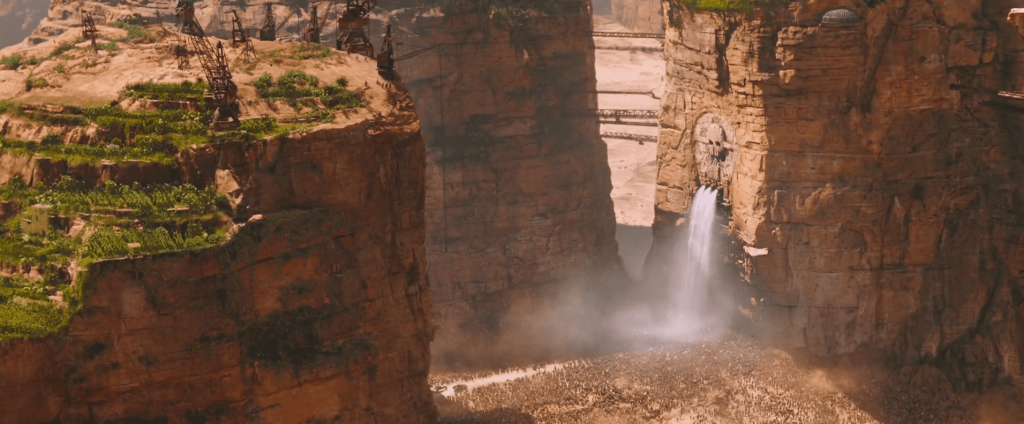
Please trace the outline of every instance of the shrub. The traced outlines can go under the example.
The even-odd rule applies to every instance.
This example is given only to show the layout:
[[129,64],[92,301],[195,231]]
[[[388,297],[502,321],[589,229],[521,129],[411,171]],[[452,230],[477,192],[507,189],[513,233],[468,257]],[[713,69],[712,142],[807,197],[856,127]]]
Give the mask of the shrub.
[[26,91],[30,91],[34,88],[44,88],[49,86],[47,80],[43,78],[34,78],[30,76],[26,80]]
[[259,77],[254,80],[251,84],[256,88],[258,92],[263,92],[271,88],[274,84],[274,80],[272,76],[268,73],[264,73]]
[[19,69],[22,64],[26,64],[29,58],[26,57],[19,54],[13,54],[13,55],[0,58],[0,65],[9,70],[15,70]]
[[131,42],[137,44],[154,43],[156,39],[152,32],[134,24],[117,21],[110,25],[113,27],[123,29],[127,31],[127,36],[120,40],[124,42]]
[[349,82],[344,78],[339,78],[335,84],[320,86],[320,82],[316,77],[297,70],[293,70],[279,77],[275,82],[269,74],[263,74],[252,82],[260,97],[270,99],[286,99],[293,107],[308,106],[315,106],[312,100],[317,99],[325,106],[329,108],[342,107],[360,107],[365,106],[358,93],[346,90],[345,86]]

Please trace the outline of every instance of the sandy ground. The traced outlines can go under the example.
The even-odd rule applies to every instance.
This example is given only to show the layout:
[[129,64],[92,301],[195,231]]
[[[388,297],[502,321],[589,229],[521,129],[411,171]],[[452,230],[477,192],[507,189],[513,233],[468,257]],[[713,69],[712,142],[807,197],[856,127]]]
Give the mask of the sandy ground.
[[[48,57],[62,45],[75,45],[74,49],[33,66],[25,65],[16,70],[0,70],[0,99],[8,99],[23,103],[46,103],[82,106],[97,106],[117,100],[119,93],[126,84],[146,82],[178,82],[204,76],[199,59],[192,56],[190,69],[179,70],[171,49],[173,38],[165,37],[155,25],[149,27],[160,39],[156,43],[136,44],[119,41],[117,51],[92,51],[88,42],[75,43],[78,33],[72,30],[55,37],[52,41],[33,46],[17,45],[0,50],[0,57],[17,52],[25,56]],[[259,99],[251,82],[265,72],[277,77],[291,70],[300,69],[327,84],[343,77],[347,78],[349,90],[360,90],[367,107],[344,111],[338,115],[334,124],[346,124],[370,118],[376,112],[391,109],[386,89],[378,83],[385,81],[376,73],[376,62],[363,56],[343,53],[323,59],[296,60],[291,56],[296,43],[256,41],[252,42],[258,54],[264,59],[251,66],[239,60],[242,47],[232,48],[228,42],[224,51],[229,59],[234,81],[238,85],[242,120],[264,115],[287,118],[300,113],[282,102],[272,103]],[[98,24],[102,44],[127,36],[125,30]],[[25,81],[29,78],[45,78],[49,87],[26,90]],[[266,60],[273,51],[283,58],[277,66]],[[219,40],[210,37],[212,45]]]
[[[617,236],[620,254],[628,271],[633,278],[640,278],[642,265],[652,240],[650,229],[654,216],[654,198],[657,143],[639,143],[635,141],[605,138],[608,148],[608,155],[613,187],[612,195],[618,227]],[[599,91],[630,91],[645,92],[649,94],[599,94],[599,107],[603,109],[659,109],[664,85],[664,61],[661,53],[608,50],[597,49],[596,54],[596,72]],[[655,47],[660,46],[660,41],[651,39],[595,38],[596,46],[638,46]],[[615,132],[657,136],[657,127],[612,125],[604,124],[601,132]],[[623,26],[607,16],[595,16],[595,31],[629,31]]]
[[808,423],[873,423],[877,421],[830,383],[823,371],[801,367],[785,352],[761,346],[750,338],[732,335],[718,341],[681,344],[572,361],[552,370],[502,383],[476,387],[446,396],[435,396],[444,423],[534,423],[758,423],[781,422]]
[[532,367],[503,375],[520,378],[497,382],[495,375],[478,379],[489,384],[466,383],[467,376],[448,374],[430,376],[442,424],[506,423],[674,423],[818,423],[825,424],[864,423],[1024,423],[1019,391],[1010,388],[991,391],[981,398],[971,394],[956,394],[937,369],[930,367],[908,367],[901,370],[887,369],[885,359],[872,357],[842,358],[828,363],[799,352],[787,352],[766,345],[747,336],[734,333],[712,340],[668,343],[646,349],[573,360],[544,368]]

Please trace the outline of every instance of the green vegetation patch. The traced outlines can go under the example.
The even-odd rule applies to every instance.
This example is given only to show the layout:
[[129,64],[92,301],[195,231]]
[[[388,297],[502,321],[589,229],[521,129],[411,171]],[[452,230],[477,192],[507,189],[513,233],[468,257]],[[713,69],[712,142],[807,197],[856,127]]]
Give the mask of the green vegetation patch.
[[[364,107],[366,107],[358,93],[346,89],[347,80],[341,77],[334,84],[322,85],[318,78],[298,70],[292,70],[274,80],[271,75],[265,73],[254,80],[251,84],[256,88],[258,95],[262,98],[274,100],[276,99],[285,100],[294,107],[300,108],[304,106],[317,107],[317,101],[324,107],[331,110]],[[332,112],[329,119],[333,119]]]
[[74,44],[64,44],[60,46],[52,53],[46,57],[38,58],[34,56],[25,56],[17,53],[9,56],[0,57],[0,69],[16,70],[23,66],[35,66],[54,58],[62,57],[66,52],[75,48]]
[[34,88],[44,88],[50,86],[47,80],[41,77],[37,78],[30,76],[26,80],[26,91],[30,91]]
[[208,85],[202,81],[194,83],[189,81],[184,81],[180,83],[160,83],[148,82],[126,85],[122,90],[120,94],[120,99],[129,98],[141,98],[159,100],[186,101],[192,98],[198,100],[203,99],[205,91],[208,89]]
[[129,42],[135,44],[147,44],[156,42],[156,38],[152,32],[135,24],[118,21],[111,24],[112,27],[123,29],[127,31],[127,36],[118,40],[122,42]]
[[[72,289],[69,268],[76,265],[84,268],[94,260],[160,252],[199,249],[224,242],[226,226],[230,221],[216,205],[224,202],[211,189],[198,189],[190,185],[125,185],[109,182],[100,187],[92,187],[65,175],[60,181],[48,187],[40,184],[29,188],[19,177],[0,187],[0,200],[16,203],[21,212],[7,219],[0,231],[0,268],[12,276],[0,277],[0,340],[51,334],[67,323],[81,302],[81,284]],[[48,222],[41,226],[32,224],[31,220],[39,218],[41,209]],[[58,294],[63,303],[59,304],[50,299]]]
[[[0,137],[0,150],[29,155],[36,154],[58,160],[67,160],[72,163],[97,163],[103,160],[119,161],[132,160],[143,160],[173,165],[178,152],[191,146],[223,141],[250,141],[269,136],[279,136],[300,128],[300,125],[283,125],[271,117],[243,120],[238,131],[218,132],[209,130],[207,124],[211,118],[212,111],[193,112],[179,109],[142,110],[129,112],[115,105],[87,108],[62,107],[60,112],[54,112],[50,109],[25,107],[9,101],[0,101],[0,113],[20,117],[59,129],[48,136],[53,142],[34,143]],[[201,83],[171,84],[142,83],[127,87],[121,94],[127,97],[181,99],[200,92],[206,85]],[[63,135],[75,127],[87,127],[95,124],[97,131],[90,144],[62,144]]]
[[147,145],[136,146],[59,144],[28,142],[0,137],[0,152],[8,152],[18,155],[30,156],[36,154],[58,161],[64,160],[71,164],[87,163],[94,164],[107,160],[118,162],[133,160],[141,160],[171,165],[176,164],[174,155],[156,150],[155,143]]

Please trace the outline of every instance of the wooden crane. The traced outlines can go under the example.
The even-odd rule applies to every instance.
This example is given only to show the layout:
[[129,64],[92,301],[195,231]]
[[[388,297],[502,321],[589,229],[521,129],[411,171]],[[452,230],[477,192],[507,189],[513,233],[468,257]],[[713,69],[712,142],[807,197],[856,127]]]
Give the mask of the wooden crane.
[[245,46],[240,56],[245,62],[256,61],[257,59],[254,47],[250,37],[245,28],[242,21],[239,17],[236,10],[232,10],[232,45],[233,47],[241,44]]
[[263,23],[259,31],[259,37],[261,41],[276,41],[276,29],[277,31],[276,19],[273,12],[272,3],[265,3],[266,8]]
[[94,52],[98,51],[97,40],[98,30],[95,26],[94,18],[90,12],[82,10],[81,12],[82,30],[82,35],[83,39],[90,40]]
[[366,55],[374,58],[374,49],[368,35],[369,27],[369,13],[377,4],[379,0],[348,0],[345,9],[338,21],[339,33],[337,43],[337,50]]
[[[239,116],[238,89],[233,81],[222,43],[218,41],[216,47],[212,46],[206,37],[202,28],[195,17],[194,4],[192,0],[180,0],[176,9],[176,14],[181,26],[181,32],[188,35],[187,40],[190,46],[189,50],[197,56],[204,71],[213,97],[206,102],[216,108],[210,124],[211,129],[226,125],[232,127],[237,128],[240,123]],[[230,123],[225,121],[230,118]]]
[[303,33],[303,41],[309,43],[320,43],[320,35],[328,15],[332,10],[335,0],[330,0],[325,10],[324,10],[322,18],[318,18],[318,6],[316,5],[312,6],[310,19]]

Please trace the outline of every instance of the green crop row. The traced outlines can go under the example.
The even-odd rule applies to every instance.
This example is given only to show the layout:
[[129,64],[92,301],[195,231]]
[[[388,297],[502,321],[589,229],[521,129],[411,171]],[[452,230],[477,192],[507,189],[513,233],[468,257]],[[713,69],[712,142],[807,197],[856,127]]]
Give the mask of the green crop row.
[[104,186],[91,188],[69,176],[65,175],[56,183],[48,189],[30,198],[28,202],[54,205],[65,215],[81,212],[87,213],[103,209],[133,209],[132,215],[140,217],[169,217],[175,214],[166,210],[179,207],[187,207],[189,214],[207,214],[214,211],[218,195],[210,189],[198,189],[190,184],[186,184],[178,186],[162,184],[145,187],[137,183],[130,185],[123,185],[108,181]]
[[28,337],[38,337],[51,334],[61,327],[70,317],[70,312],[62,310],[56,306],[51,304],[31,303],[27,305],[19,305],[13,300],[0,301],[0,340]]
[[73,144],[47,144],[14,140],[0,137],[0,152],[7,152],[18,155],[30,155],[37,154],[57,161],[64,160],[72,164],[83,163],[95,164],[103,160],[117,161],[140,160],[172,165],[176,163],[173,155],[154,150],[150,147],[124,146],[113,147],[105,146],[96,146]]
[[[191,223],[184,234],[177,232],[172,233],[162,227],[153,229],[145,228],[140,230],[132,229],[123,229],[116,231],[111,228],[102,228],[88,238],[82,253],[84,257],[99,259],[104,258],[125,256],[129,254],[148,254],[169,251],[198,249],[218,244],[224,241],[224,236],[217,234],[208,234],[199,224]],[[134,249],[128,246],[132,243],[136,243],[140,246]]]
[[188,81],[184,81],[180,83],[161,83],[147,82],[127,85],[122,90],[120,94],[120,98],[143,98],[161,100],[171,100],[184,101],[191,97],[199,100],[203,99],[205,91],[208,89],[208,85],[202,81],[194,83]]

